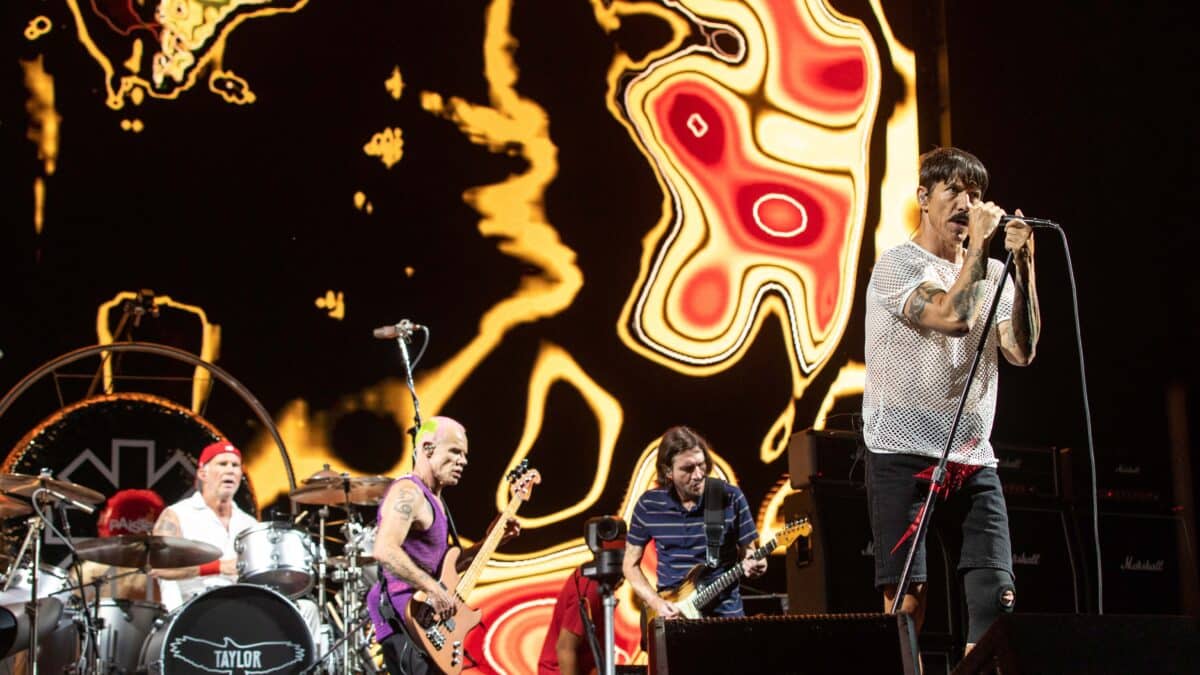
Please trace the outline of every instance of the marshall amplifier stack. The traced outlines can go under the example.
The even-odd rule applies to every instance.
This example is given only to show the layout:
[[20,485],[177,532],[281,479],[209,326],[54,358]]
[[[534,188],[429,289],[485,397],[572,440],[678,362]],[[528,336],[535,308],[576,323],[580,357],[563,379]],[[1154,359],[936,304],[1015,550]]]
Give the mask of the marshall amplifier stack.
[[[789,608],[792,613],[878,612],[883,601],[873,587],[874,550],[880,543],[872,541],[865,491],[865,447],[860,434],[852,431],[805,430],[790,438],[788,453],[791,486],[797,491],[785,497],[784,518],[807,516],[813,525],[813,535],[789,547],[787,561]],[[1018,611],[1068,613],[1084,612],[1085,589],[1080,570],[1080,549],[1071,508],[1063,493],[1070,482],[1070,454],[1067,449],[996,444],[998,467],[1008,504],[1018,596]],[[943,663],[955,663],[954,648],[960,648],[965,634],[965,618],[955,564],[959,535],[939,519],[937,509],[927,544],[929,571],[929,602],[921,641],[927,672],[946,672]]]
[[[859,432],[806,429],[793,435],[788,446],[789,479],[796,492],[788,497],[784,508],[788,516],[807,515],[815,527],[812,537],[798,541],[788,552],[788,600],[792,612],[868,611],[880,604],[871,585],[875,542],[871,541],[864,487],[866,447]],[[1018,595],[1018,612],[1069,613],[1095,612],[1095,566],[1087,458],[1066,448],[993,443],[1009,512]],[[1110,451],[1097,458],[1097,490],[1106,611],[1130,614],[1177,614],[1195,610],[1183,598],[1188,582],[1198,575],[1191,552],[1194,534],[1173,507],[1168,454],[1141,449],[1135,452]],[[932,584],[926,631],[959,637],[961,617],[957,585],[950,577]],[[953,549],[952,533],[939,532],[936,520],[929,542],[932,573],[953,575]]]

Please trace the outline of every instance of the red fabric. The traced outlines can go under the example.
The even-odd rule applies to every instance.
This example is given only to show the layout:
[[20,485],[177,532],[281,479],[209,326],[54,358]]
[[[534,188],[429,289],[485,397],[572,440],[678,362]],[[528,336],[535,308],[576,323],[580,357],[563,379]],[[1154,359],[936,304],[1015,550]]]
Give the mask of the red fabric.
[[104,537],[124,535],[146,535],[151,533],[158,517],[165,507],[163,499],[153,490],[142,490],[128,489],[119,491],[108,500],[98,519],[97,526],[99,536]]
[[220,573],[220,560],[214,560],[199,566],[199,576],[206,576],[215,575]]
[[[951,494],[960,488],[981,466],[962,464],[948,461],[945,467],[945,475],[941,484],[932,485],[933,472],[937,465],[931,466],[913,476],[919,480],[931,482],[931,489],[944,500]],[[925,510],[923,503],[913,520],[899,540],[891,550],[893,555],[898,551],[902,544],[914,535]]]
[[558,636],[563,628],[581,638],[576,651],[576,656],[579,672],[586,673],[595,667],[594,660],[579,612],[579,600],[581,592],[586,598],[597,638],[603,649],[603,633],[604,611],[599,592],[599,585],[593,580],[583,577],[577,567],[568,578],[561,589],[555,604],[553,614],[538,663],[538,675],[556,674],[560,672],[556,648]]
[[203,466],[217,455],[224,453],[231,453],[236,454],[239,458],[243,457],[239,449],[227,441],[217,441],[206,446],[201,453],[198,464],[199,466]]

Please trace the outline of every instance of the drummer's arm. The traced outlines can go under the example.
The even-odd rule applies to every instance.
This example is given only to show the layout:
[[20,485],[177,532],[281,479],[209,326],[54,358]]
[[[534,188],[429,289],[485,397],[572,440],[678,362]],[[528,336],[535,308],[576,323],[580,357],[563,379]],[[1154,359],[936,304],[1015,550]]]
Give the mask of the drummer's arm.
[[[166,509],[160,515],[153,529],[153,534],[163,536],[182,537],[182,530],[178,518],[172,510]],[[205,568],[202,565],[178,568],[156,568],[150,571],[151,575],[157,578],[171,580],[181,580],[200,576]],[[237,558],[229,558],[219,560],[219,575],[238,577]],[[215,569],[208,574],[216,574],[218,571]]]

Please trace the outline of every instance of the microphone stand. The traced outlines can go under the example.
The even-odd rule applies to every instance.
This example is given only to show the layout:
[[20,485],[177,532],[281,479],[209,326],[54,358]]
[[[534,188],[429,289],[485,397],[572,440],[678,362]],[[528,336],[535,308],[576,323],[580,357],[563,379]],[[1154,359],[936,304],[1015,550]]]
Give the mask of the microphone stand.
[[945,477],[945,469],[948,459],[983,352],[989,342],[988,338],[1006,280],[1013,263],[1013,252],[1008,250],[1004,264],[983,328],[947,440],[935,469],[932,473],[929,492],[917,519],[917,528],[912,538],[892,605],[889,614],[897,614],[909,585],[915,553],[924,539],[928,523],[934,508],[936,496],[940,490]]
[[413,440],[414,458],[416,450],[416,438],[422,423],[419,408],[419,402],[413,377],[413,368],[408,348],[408,344],[412,336],[412,328],[406,330],[401,329],[396,338],[405,368],[406,383],[411,395],[413,403],[414,425],[411,435]]

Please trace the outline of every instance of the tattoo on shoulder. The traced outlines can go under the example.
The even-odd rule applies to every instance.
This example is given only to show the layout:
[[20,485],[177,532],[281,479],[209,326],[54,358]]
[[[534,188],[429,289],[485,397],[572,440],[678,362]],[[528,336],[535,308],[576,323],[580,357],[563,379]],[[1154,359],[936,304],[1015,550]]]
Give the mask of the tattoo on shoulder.
[[181,533],[178,524],[164,512],[163,516],[159,520],[156,524],[154,530],[157,534],[169,536],[177,536]]
[[403,489],[398,492],[393,507],[393,511],[399,514],[403,519],[410,520],[415,516],[416,496],[412,490]]
[[917,288],[909,301],[905,315],[912,323],[919,323],[925,309],[937,294],[943,292],[931,284],[925,283]]

